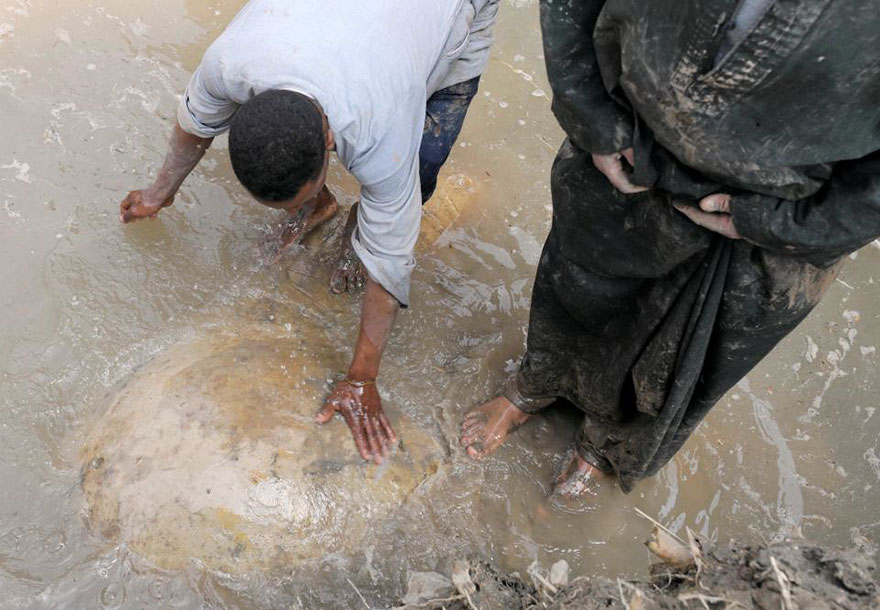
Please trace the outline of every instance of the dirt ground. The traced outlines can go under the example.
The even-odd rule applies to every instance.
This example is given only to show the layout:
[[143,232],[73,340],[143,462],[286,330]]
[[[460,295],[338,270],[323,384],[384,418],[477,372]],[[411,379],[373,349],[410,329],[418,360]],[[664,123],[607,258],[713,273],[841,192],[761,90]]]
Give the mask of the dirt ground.
[[[565,566],[555,565],[548,571],[534,565],[527,575],[501,573],[485,562],[457,562],[450,579],[434,573],[410,574],[408,596],[397,609],[461,610],[508,609],[537,610],[723,610],[740,608],[750,610],[848,610],[880,608],[880,589],[878,585],[876,559],[870,551],[856,548],[837,549],[796,542],[788,542],[765,546],[749,546],[733,543],[728,547],[702,550],[699,565],[680,569],[662,561],[652,565],[650,580],[624,581],[605,578],[579,578],[565,584]],[[446,596],[430,600],[419,598],[427,590]]]

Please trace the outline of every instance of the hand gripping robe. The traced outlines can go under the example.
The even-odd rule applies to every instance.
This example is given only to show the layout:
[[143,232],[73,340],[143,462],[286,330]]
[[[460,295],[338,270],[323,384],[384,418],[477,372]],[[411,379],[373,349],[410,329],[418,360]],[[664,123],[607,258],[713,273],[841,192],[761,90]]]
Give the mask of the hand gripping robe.
[[[568,137],[558,153],[552,172],[553,223],[541,257],[534,289],[526,357],[504,394],[526,412],[534,412],[558,397],[569,399],[586,413],[576,444],[582,457],[600,469],[617,475],[624,490],[656,472],[674,455],[719,398],[804,319],[834,279],[842,257],[880,236],[880,12],[873,0],[607,0],[541,0],[541,20],[548,73],[554,95],[553,110]],[[732,241],[693,224],[673,204],[695,205],[700,197],[717,192],[731,193],[731,213],[742,240]],[[645,193],[621,195],[592,164],[590,153],[610,153],[635,148],[634,182],[651,188]]]

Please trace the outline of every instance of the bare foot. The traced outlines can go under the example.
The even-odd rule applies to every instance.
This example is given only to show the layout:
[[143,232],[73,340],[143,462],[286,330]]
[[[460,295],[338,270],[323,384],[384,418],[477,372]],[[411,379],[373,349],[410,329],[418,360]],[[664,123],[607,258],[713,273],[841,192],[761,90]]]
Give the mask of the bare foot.
[[358,292],[363,290],[366,284],[366,271],[357,254],[351,244],[351,237],[357,222],[357,215],[358,203],[351,208],[343,233],[339,256],[330,279],[330,289],[333,294],[340,294],[347,291],[352,292]]
[[577,451],[573,449],[571,455],[557,480],[554,489],[555,495],[571,499],[577,498],[586,493],[594,494],[598,485],[611,477],[594,467],[581,457]]
[[532,416],[518,408],[503,396],[500,396],[468,412],[462,423],[462,433],[460,443],[472,458],[481,458],[489,454],[502,444],[508,436],[525,423]]
[[338,210],[338,204],[334,196],[325,186],[313,200],[303,205],[297,213],[290,216],[273,239],[276,242],[280,242],[277,252],[271,257],[271,264],[277,264],[286,252],[295,244],[300,242],[304,236],[334,216]]

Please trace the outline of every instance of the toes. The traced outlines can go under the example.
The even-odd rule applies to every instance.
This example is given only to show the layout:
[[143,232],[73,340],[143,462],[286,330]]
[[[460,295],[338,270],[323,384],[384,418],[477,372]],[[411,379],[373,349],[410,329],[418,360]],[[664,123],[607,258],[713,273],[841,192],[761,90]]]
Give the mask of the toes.
[[482,426],[477,425],[473,425],[467,428],[463,428],[461,434],[462,444],[465,445],[470,441],[482,435],[484,431],[483,430]]
[[554,493],[564,498],[575,499],[587,493],[595,493],[596,477],[596,470],[576,454],[570,460],[566,467],[557,479],[556,484],[554,489]]
[[582,495],[587,489],[587,482],[583,480],[580,476],[575,475],[557,486],[557,494],[565,498],[573,499]]
[[483,453],[476,447],[479,446],[475,443],[467,447],[466,451],[469,456],[474,459],[479,459],[483,457]]
[[462,446],[468,445],[479,439],[485,434],[485,430],[483,426],[479,424],[474,424],[466,428],[463,428],[461,436],[461,442]]
[[462,428],[477,424],[484,424],[487,422],[487,418],[479,411],[472,411],[466,414],[462,422]]
[[461,435],[461,441],[458,442],[462,447],[466,447],[472,444],[476,439],[477,441],[477,436],[476,431],[472,430]]
[[468,421],[466,419],[461,426],[461,430],[466,433],[466,432],[475,428],[484,426],[482,422],[472,420]]
[[366,274],[362,266],[359,264],[359,269],[355,273],[353,281],[356,291],[361,292],[365,289],[367,279]]
[[479,425],[485,425],[485,419],[468,415],[462,420],[461,425],[461,429],[464,429]]
[[333,294],[341,294],[345,292],[346,286],[346,277],[344,272],[337,270],[332,274],[330,284],[330,289]]
[[571,498],[570,486],[567,481],[566,481],[557,485],[554,491],[557,496],[564,498]]

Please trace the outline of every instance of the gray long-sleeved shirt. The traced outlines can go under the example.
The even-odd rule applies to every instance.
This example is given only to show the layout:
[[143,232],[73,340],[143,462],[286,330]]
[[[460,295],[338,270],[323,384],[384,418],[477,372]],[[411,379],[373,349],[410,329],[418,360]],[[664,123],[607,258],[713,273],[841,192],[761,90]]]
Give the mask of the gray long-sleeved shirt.
[[352,243],[371,277],[403,304],[408,304],[410,279],[414,264],[413,254],[421,217],[418,157],[427,100],[435,91],[480,75],[487,62],[499,0],[338,0],[314,3],[306,0],[250,0],[208,50],[192,77],[178,109],[178,121],[185,131],[203,137],[213,137],[227,130],[237,107],[267,89],[295,90],[318,100],[325,112],[336,139],[338,159],[361,183],[359,216]]

